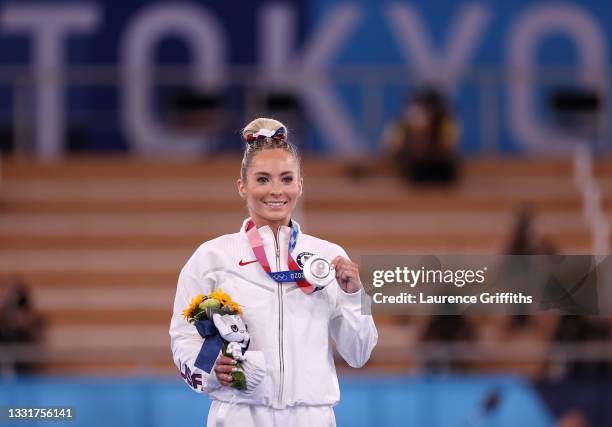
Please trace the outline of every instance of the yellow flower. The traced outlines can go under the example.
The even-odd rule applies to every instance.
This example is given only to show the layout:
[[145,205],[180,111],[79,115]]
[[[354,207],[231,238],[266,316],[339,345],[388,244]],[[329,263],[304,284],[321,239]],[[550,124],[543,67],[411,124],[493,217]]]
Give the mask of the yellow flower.
[[223,293],[220,288],[209,294],[209,298],[213,298],[219,300],[220,300],[220,294],[222,294]]
[[229,305],[231,309],[239,314],[243,314],[241,307],[236,303],[232,301]]
[[242,311],[239,305],[233,301],[231,297],[227,294],[223,292],[219,287],[218,289],[213,292],[209,294],[209,298],[214,298],[218,300],[223,306],[229,306],[233,310],[242,315]]
[[203,295],[199,294],[197,296],[192,299],[190,304],[187,308],[182,311],[182,315],[183,315],[185,319],[188,319],[194,311],[204,299]]
[[216,299],[223,305],[227,305],[231,300],[231,297],[227,294],[225,293],[219,288],[209,296]]

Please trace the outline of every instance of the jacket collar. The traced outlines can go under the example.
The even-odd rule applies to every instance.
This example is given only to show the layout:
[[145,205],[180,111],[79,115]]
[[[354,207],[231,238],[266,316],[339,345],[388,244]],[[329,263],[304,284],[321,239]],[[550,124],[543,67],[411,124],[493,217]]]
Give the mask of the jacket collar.
[[[240,234],[247,238],[246,233],[246,226],[248,222],[252,218],[248,217],[243,221],[242,226],[240,230]],[[266,226],[259,227],[258,230],[261,233],[273,235],[273,231],[269,226],[265,225]],[[285,226],[281,226],[279,230],[279,234],[282,235],[286,234],[290,234],[291,227]],[[298,222],[293,219],[290,220],[290,225],[292,224],[296,226],[301,235],[301,228]]]

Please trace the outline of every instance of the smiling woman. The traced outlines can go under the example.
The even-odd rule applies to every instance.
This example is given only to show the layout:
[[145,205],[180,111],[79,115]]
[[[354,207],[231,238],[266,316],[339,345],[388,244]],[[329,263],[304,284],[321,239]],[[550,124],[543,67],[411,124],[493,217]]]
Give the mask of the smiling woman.
[[[301,176],[299,155],[295,147],[286,141],[286,130],[281,123],[271,119],[258,119],[245,128],[243,134],[248,143],[244,156],[241,171],[241,176],[238,180],[238,190],[242,198],[246,200],[251,218],[258,227],[268,225],[275,229],[282,225],[288,225],[291,214],[302,191],[303,180]],[[268,137],[260,135],[261,129],[267,130],[264,126],[274,127],[276,130]],[[258,128],[257,132],[253,131]]]
[[[237,186],[239,195],[245,200],[250,216],[244,222],[239,232],[219,237],[200,246],[181,271],[170,329],[174,361],[186,381],[195,391],[207,393],[213,400],[208,418],[208,425],[245,426],[335,426],[335,418],[332,407],[339,402],[340,395],[330,340],[335,341],[338,352],[352,367],[361,367],[366,363],[377,341],[377,333],[372,317],[361,313],[362,288],[357,265],[350,261],[341,247],[327,241],[302,233],[299,224],[290,217],[302,192],[303,182],[298,151],[289,141],[286,127],[274,119],[256,119],[242,131],[246,145]],[[215,339],[209,331],[205,334],[182,318],[181,311],[196,294],[206,295],[220,288],[228,293],[243,309],[242,316],[250,335],[250,343],[243,355],[241,365],[246,377],[246,390],[231,388],[233,376],[238,370],[232,357],[218,356],[213,370],[198,362],[208,339]],[[308,270],[314,259],[319,267]]]

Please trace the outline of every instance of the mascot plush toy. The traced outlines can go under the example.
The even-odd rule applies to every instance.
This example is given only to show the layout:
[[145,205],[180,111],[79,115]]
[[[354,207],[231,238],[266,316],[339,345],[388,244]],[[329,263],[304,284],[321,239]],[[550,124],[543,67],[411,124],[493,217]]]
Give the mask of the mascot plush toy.
[[224,315],[216,313],[212,317],[215,325],[218,330],[221,337],[228,342],[227,349],[227,353],[231,355],[232,358],[242,361],[247,360],[243,353],[246,351],[249,345],[250,337],[246,326],[240,315]]

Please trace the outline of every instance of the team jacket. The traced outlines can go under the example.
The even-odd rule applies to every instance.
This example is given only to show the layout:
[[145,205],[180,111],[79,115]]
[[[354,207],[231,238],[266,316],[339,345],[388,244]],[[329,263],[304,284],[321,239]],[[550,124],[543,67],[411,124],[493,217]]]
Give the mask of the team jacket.
[[[361,367],[366,363],[377,341],[377,331],[371,315],[361,314],[362,291],[352,294],[345,293],[335,281],[321,290],[309,295],[305,293],[294,283],[276,283],[264,270],[256,260],[244,230],[246,219],[240,232],[223,236],[201,244],[180,272],[170,329],[171,344],[174,361],[184,379],[195,391],[207,393],[211,398],[227,402],[263,405],[280,409],[297,405],[335,405],[339,400],[339,387],[333,357],[331,340],[335,342],[337,351],[351,367]],[[195,328],[180,315],[196,294],[207,294],[219,287],[243,307],[243,318],[248,327],[251,340],[246,357],[260,365],[263,379],[251,393],[219,385],[213,370],[210,375],[193,365],[204,342]],[[258,228],[272,271],[286,271],[290,228],[282,226],[275,235],[269,226]],[[348,257],[340,246],[300,232],[292,257],[302,266],[304,255],[317,254],[332,259],[339,255]]]

